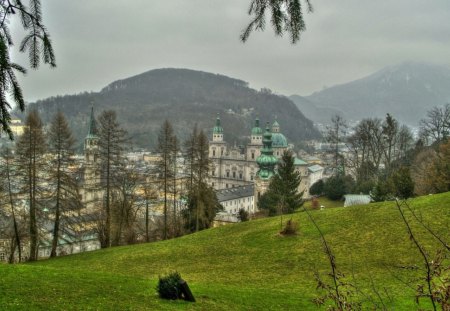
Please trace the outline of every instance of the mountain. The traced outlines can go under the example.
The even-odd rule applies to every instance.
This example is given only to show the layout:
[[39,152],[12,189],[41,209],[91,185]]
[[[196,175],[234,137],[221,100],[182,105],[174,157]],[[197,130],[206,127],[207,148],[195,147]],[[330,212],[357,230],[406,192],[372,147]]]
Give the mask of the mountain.
[[431,107],[443,105],[450,102],[450,67],[424,63],[406,62],[398,65],[387,67],[373,74],[358,80],[326,89],[306,97],[310,101],[319,107],[337,109],[343,111],[347,120],[357,120],[368,117],[385,117],[386,113],[390,113],[401,121],[411,125],[417,125]]
[[326,124],[330,123],[331,117],[337,114],[343,116],[345,115],[344,112],[338,109],[326,107],[323,107],[312,101],[302,96],[296,95],[292,95],[288,97],[306,117],[316,123]]
[[100,92],[95,92],[53,97],[30,104],[38,109],[44,121],[48,122],[53,114],[59,109],[65,113],[76,136],[81,145],[88,128],[90,108],[93,104],[97,115],[103,110],[112,109],[116,111],[121,124],[133,139],[134,146],[148,148],[156,146],[158,132],[163,121],[167,119],[172,123],[180,139],[184,140],[197,122],[199,129],[204,129],[209,135],[214,124],[216,115],[220,114],[226,140],[231,143],[243,143],[250,133],[255,118],[259,117],[262,123],[273,122],[276,117],[283,132],[290,141],[296,144],[303,140],[320,137],[319,132],[313,127],[313,123],[304,116],[288,98],[273,94],[267,90],[257,91],[248,87],[248,83],[221,75],[185,69],[156,69],[129,78],[116,81],[103,88]]

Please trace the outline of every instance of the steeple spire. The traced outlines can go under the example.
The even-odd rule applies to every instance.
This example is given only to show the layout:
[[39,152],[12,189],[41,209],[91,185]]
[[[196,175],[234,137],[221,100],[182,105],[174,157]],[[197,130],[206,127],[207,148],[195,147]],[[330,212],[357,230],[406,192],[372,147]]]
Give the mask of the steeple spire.
[[223,128],[221,126],[221,122],[220,117],[218,112],[217,116],[215,126],[213,130],[213,134],[223,134]]
[[87,137],[96,137],[98,133],[97,131],[97,127],[96,122],[94,115],[94,108],[92,105],[91,110],[91,114],[90,118],[89,129]]

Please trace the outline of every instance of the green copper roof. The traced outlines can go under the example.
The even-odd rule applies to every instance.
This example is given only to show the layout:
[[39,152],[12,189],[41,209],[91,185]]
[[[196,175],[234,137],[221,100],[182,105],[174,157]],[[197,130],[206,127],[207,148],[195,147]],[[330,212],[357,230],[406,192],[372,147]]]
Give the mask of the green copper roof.
[[261,128],[260,129],[259,120],[258,118],[256,119],[255,120],[255,124],[251,131],[251,134],[254,135],[262,135],[263,132]]
[[263,147],[261,150],[261,154],[256,160],[259,167],[259,171],[257,173],[258,176],[263,179],[268,179],[272,177],[275,173],[275,167],[278,163],[278,159],[273,155],[272,144],[272,134],[270,131],[269,124],[267,123],[265,132],[263,136]]
[[288,147],[288,145],[286,137],[281,133],[273,133],[272,136],[272,146],[276,148],[277,148],[284,147],[282,148]]
[[98,135],[98,134],[95,117],[94,116],[94,109],[92,106],[91,111],[91,113],[89,127],[87,138],[97,137]]
[[279,127],[280,126],[278,122],[277,121],[276,119],[272,125],[272,127]]
[[297,166],[308,165],[308,163],[296,157],[295,157],[294,161],[294,165]]
[[219,115],[218,117],[217,115],[215,127],[213,129],[213,134],[223,134],[223,128],[221,127],[221,123]]

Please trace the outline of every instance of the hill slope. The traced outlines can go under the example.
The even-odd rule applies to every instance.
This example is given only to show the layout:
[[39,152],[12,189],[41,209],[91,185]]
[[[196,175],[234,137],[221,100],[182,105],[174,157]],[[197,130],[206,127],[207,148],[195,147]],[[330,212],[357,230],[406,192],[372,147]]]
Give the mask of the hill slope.
[[118,113],[119,121],[132,137],[135,145],[148,148],[156,145],[157,134],[164,119],[168,119],[173,125],[179,137],[183,140],[192,129],[195,123],[209,135],[214,123],[217,113],[220,113],[225,133],[225,139],[231,143],[243,141],[249,134],[255,119],[258,115],[262,122],[272,122],[277,117],[283,132],[291,142],[296,143],[305,139],[316,138],[320,136],[310,120],[306,119],[291,101],[285,97],[257,91],[248,87],[246,82],[220,75],[185,69],[157,69],[111,83],[99,92],[53,97],[30,104],[37,107],[46,122],[60,108],[67,116],[80,144],[87,133],[90,108],[93,103],[97,114],[106,109],[114,109]]
[[[90,309],[103,310],[180,310],[317,310],[311,300],[319,295],[314,278],[315,270],[326,280],[329,269],[318,234],[303,212],[292,215],[300,224],[299,236],[281,237],[277,234],[280,224],[279,217],[259,220],[208,230],[180,238],[162,242],[115,248],[20,265],[0,265],[0,303],[2,310],[31,309],[60,310]],[[393,203],[389,202],[311,212],[323,231],[336,256],[338,268],[363,293],[357,297],[365,303],[366,309],[373,306],[368,297],[378,301],[372,288],[376,288],[383,297],[388,309],[403,310],[418,309],[413,300],[418,270],[401,268],[422,265],[419,255],[408,238],[405,228]],[[448,230],[450,223],[450,193],[417,198],[410,203],[429,225],[448,241],[450,237]],[[188,282],[197,299],[196,303],[163,301],[156,297],[155,290],[158,276],[177,269]],[[430,253],[434,254],[436,245],[422,227],[412,222],[412,228]],[[427,308],[426,301],[421,300],[421,308]],[[398,280],[411,283],[412,289]],[[385,297],[387,291],[392,300]]]
[[403,122],[412,125],[417,125],[429,109],[435,106],[439,106],[450,102],[450,68],[446,66],[441,66],[424,63],[405,62],[399,65],[387,67],[373,74],[361,79],[332,87],[305,97],[320,107],[333,108],[343,111],[347,120],[358,120],[369,117],[379,117],[384,118],[388,112]]

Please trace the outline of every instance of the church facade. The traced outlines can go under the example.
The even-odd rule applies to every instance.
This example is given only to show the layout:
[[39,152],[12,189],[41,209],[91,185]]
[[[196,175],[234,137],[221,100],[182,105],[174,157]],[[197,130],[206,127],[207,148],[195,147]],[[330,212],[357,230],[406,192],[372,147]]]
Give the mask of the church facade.
[[[236,146],[231,147],[224,141],[224,130],[221,124],[220,117],[217,117],[215,125],[213,129],[212,138],[209,144],[209,157],[212,163],[212,168],[210,174],[210,184],[217,190],[218,190],[254,184],[259,168],[257,159],[261,154],[263,147],[263,131],[260,125],[259,119],[256,119],[250,134],[250,141],[244,149]],[[289,148],[286,137],[280,131],[280,126],[276,120],[271,127],[272,143],[272,147],[274,154],[278,159],[282,156],[283,152]]]
[[[275,173],[277,164],[285,150],[290,150],[291,148],[286,138],[282,133],[280,124],[275,120],[271,126],[267,123],[264,131],[260,126],[259,118],[255,120],[254,125],[250,133],[250,141],[244,148],[235,146],[231,147],[224,139],[224,130],[219,116],[215,120],[215,125],[212,132],[212,139],[209,144],[209,157],[212,163],[212,167],[210,173],[210,184],[221,193],[226,189],[239,187],[238,188],[252,185],[254,190],[253,206],[250,210],[255,211],[259,197],[267,190],[271,178]],[[309,197],[309,188],[313,183],[322,178],[324,168],[314,163],[309,163],[300,159],[295,157],[294,163],[296,171],[301,175],[302,180],[299,186],[299,192],[303,192],[305,198]],[[227,212],[234,213],[234,210],[228,210],[225,206]]]

